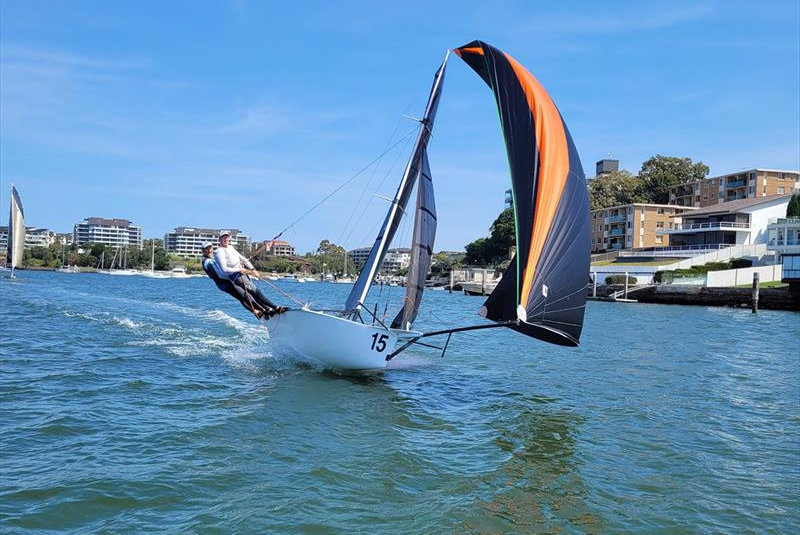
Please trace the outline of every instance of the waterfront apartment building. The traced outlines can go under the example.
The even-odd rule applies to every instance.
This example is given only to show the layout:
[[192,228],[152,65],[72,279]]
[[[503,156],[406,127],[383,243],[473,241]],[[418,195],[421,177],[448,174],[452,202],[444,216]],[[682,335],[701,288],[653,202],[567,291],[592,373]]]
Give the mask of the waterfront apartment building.
[[800,190],[800,172],[796,171],[761,169],[752,169],[724,175],[685,183],[674,186],[669,190],[669,204],[684,206],[704,207],[747,198],[758,198],[791,193]]
[[670,239],[671,244],[682,246],[754,245],[767,243],[770,222],[785,216],[791,194],[770,196],[762,198],[742,199],[697,209],[682,215],[682,221],[675,221],[671,227],[660,229],[657,233]]
[[395,249],[390,249],[385,256],[382,266],[382,272],[389,274],[396,274],[401,270],[410,267],[411,251],[409,248],[397,248]]
[[[53,231],[45,228],[31,227],[27,227],[25,230],[24,248],[39,247],[47,247],[55,243],[57,234]],[[0,251],[4,251],[7,247],[8,241],[8,226],[0,226]]]
[[257,247],[261,250],[260,254],[277,257],[287,257],[296,255],[295,247],[286,241],[280,240],[265,240]]
[[[401,270],[409,267],[410,263],[410,249],[406,248],[397,248],[393,249],[389,249],[386,254],[382,265],[380,271],[386,274],[395,274]],[[352,250],[347,252],[348,259],[356,268],[360,270],[367,260],[371,251],[371,247],[365,247]]]
[[[206,242],[218,243],[220,229],[215,229],[188,227],[176,227],[173,231],[165,234],[164,239],[165,248],[168,253],[177,255],[186,258],[200,258],[202,255],[202,245]],[[238,251],[244,254],[250,251],[250,237],[244,234],[239,229],[230,229],[231,237],[231,242]]]
[[360,270],[367,260],[371,251],[371,247],[363,247],[348,251],[347,254],[348,259],[351,265],[355,266],[356,268]]
[[590,216],[592,252],[649,247],[662,247],[670,245],[669,236],[657,234],[659,230],[671,228],[675,223],[680,223],[680,218],[674,218],[679,215],[695,208],[667,205],[636,203],[591,211]]
[[789,218],[776,218],[770,222],[767,228],[768,243],[767,249],[781,255],[788,254],[800,255],[800,217],[791,217]]
[[132,224],[128,219],[111,219],[96,217],[90,217],[74,225],[73,238],[74,243],[80,246],[90,243],[104,244],[116,247],[142,246],[142,231],[140,226]]

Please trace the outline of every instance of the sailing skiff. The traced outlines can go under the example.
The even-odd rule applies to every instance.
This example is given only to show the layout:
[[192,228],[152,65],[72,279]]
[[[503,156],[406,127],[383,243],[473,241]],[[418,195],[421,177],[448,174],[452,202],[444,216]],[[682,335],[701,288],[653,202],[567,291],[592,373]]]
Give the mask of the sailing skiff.
[[[444,350],[453,333],[502,326],[550,343],[577,347],[583,323],[589,267],[590,242],[589,205],[584,174],[574,143],[556,106],[538,80],[511,56],[479,40],[453,50],[489,85],[494,94],[509,161],[516,228],[517,254],[478,313],[492,322],[428,332],[413,330],[432,254],[436,228],[436,213],[432,178],[426,148],[432,132],[450,51],[437,71],[411,155],[379,234],[341,312],[316,311],[307,306],[276,316],[269,327],[273,342],[325,367],[346,370],[367,370],[384,368],[393,357],[427,337],[448,335]],[[387,324],[363,306],[416,183],[417,195],[411,257],[403,306],[392,322]]]
[[16,188],[12,185],[11,192],[6,256],[5,264],[11,271],[10,277],[14,277],[14,270],[22,264],[26,231],[24,216],[24,212],[20,198]]

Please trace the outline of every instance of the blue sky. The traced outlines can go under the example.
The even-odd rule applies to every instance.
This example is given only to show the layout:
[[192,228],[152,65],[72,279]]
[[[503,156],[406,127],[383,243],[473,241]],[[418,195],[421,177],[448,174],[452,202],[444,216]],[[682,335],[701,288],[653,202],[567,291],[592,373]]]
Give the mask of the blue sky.
[[[236,227],[257,239],[268,239],[416,127],[408,117],[421,115],[433,74],[446,50],[479,38],[513,55],[543,83],[562,112],[590,177],[596,160],[612,154],[623,168],[637,173],[643,161],[656,154],[685,157],[708,164],[713,175],[754,167],[800,169],[800,9],[797,2],[568,2],[497,2],[493,9],[485,2],[357,2],[175,1],[103,2],[0,0],[0,206],[7,206],[9,185],[13,181],[20,191],[29,224],[64,232],[87,216],[127,218],[142,226],[144,237],[159,236],[177,226]],[[456,250],[483,234],[501,209],[509,179],[493,98],[481,80],[455,56],[450,61],[435,132],[429,151],[439,214],[437,249]],[[283,236],[305,253],[327,238],[351,248],[370,244],[387,207],[381,196],[392,196],[408,154],[408,143],[401,144]]]

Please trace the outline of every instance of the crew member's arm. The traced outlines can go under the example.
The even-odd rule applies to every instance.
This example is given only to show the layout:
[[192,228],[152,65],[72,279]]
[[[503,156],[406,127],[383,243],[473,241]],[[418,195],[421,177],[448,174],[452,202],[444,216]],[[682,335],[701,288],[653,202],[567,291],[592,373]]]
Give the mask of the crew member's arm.
[[234,249],[235,252],[238,257],[242,267],[244,268],[240,270],[245,274],[257,277],[260,277],[260,273],[255,269],[253,264],[249,260]]

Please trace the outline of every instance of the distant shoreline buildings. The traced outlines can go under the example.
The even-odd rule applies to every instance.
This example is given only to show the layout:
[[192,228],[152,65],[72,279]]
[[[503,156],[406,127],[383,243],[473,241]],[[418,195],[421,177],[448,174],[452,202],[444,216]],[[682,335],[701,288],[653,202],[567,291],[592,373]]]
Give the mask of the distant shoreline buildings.
[[[169,253],[186,258],[200,258],[202,255],[202,244],[209,241],[215,244],[218,242],[220,230],[215,229],[188,227],[181,226],[164,235],[165,250]],[[231,242],[239,251],[250,251],[251,241],[249,236],[244,234],[238,229],[228,229],[231,234]]]
[[[668,204],[660,205],[656,204],[636,203],[594,210],[590,214],[592,253],[627,249],[668,247],[694,244],[682,222],[682,216],[690,217],[690,212],[712,206],[724,208],[723,204],[748,199],[767,199],[800,191],[800,171],[758,168],[740,171],[679,184],[670,188]],[[52,246],[56,243],[81,247],[90,244],[102,244],[114,248],[143,247],[142,228],[127,219],[117,218],[89,217],[75,224],[71,233],[57,233],[47,228],[27,227],[25,248]],[[218,242],[219,229],[179,226],[164,234],[163,242],[166,252],[187,259],[196,259],[200,257],[203,242]],[[284,240],[266,240],[256,243],[239,229],[231,228],[232,240],[237,249],[246,254],[257,250],[261,256],[290,257],[296,256],[295,246]],[[410,253],[401,247],[389,251],[382,267],[388,272],[395,272],[408,267]],[[619,171],[619,160],[609,158],[598,160],[595,165],[596,176],[587,180]],[[363,265],[369,255],[370,247],[347,250],[348,261],[357,268]],[[783,236],[795,238],[794,226],[790,231],[782,228],[775,230],[777,242]],[[0,250],[7,247],[8,227],[0,226]],[[513,194],[509,188],[505,193],[504,204],[507,209],[513,206]],[[720,235],[720,240],[739,241],[739,237]],[[704,223],[710,225],[718,223],[713,217]],[[715,238],[706,232],[704,241]],[[744,216],[739,214],[737,222],[742,224]],[[760,222],[758,232],[762,231]]]
[[[750,232],[760,236],[766,233],[768,221],[760,216],[765,200],[769,206],[774,201],[785,207],[789,195],[800,190],[800,171],[755,168],[680,184],[670,188],[668,205],[635,203],[593,210],[590,215],[592,253],[644,248],[693,247],[709,245],[724,246],[734,244],[750,243]],[[601,160],[596,163],[597,176],[618,171],[618,160]],[[711,214],[707,219],[692,219],[695,211]],[[781,215],[773,212],[769,216],[770,220]],[[688,218],[691,223],[684,224],[681,218]],[[754,213],[749,207],[759,207]],[[711,211],[705,209],[710,207],[718,207]],[[734,227],[739,224],[738,232]]]
[[142,247],[142,230],[140,226],[132,224],[128,219],[110,219],[98,217],[89,217],[74,225],[73,236],[74,243],[79,246],[91,243],[98,243],[120,248],[126,248],[131,246]]
[[800,172],[794,171],[755,168],[729,174],[692,181],[677,185],[669,189],[669,205],[701,207],[748,198],[755,198],[787,194],[800,189]]

